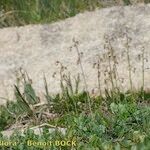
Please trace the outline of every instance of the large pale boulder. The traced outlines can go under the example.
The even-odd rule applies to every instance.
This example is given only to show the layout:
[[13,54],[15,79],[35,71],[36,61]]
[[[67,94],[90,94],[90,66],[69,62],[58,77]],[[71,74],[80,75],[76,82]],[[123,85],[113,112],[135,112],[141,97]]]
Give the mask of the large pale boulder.
[[[57,60],[67,67],[67,71],[71,73],[72,76],[76,76],[79,73],[81,73],[80,65],[77,65],[78,56],[75,48],[70,49],[74,44],[73,39],[79,41],[78,50],[83,53],[82,63],[89,91],[97,91],[98,87],[97,76],[97,69],[92,67],[97,61],[100,56],[101,60],[101,74],[100,78],[102,91],[107,86],[111,87],[111,82],[107,84],[106,82],[109,81],[110,76],[106,73],[110,73],[109,59],[113,59],[111,57],[107,57],[109,51],[112,47],[114,50],[115,59],[119,62],[115,65],[117,70],[117,78],[113,81],[123,90],[127,90],[130,88],[129,73],[129,68],[131,68],[131,73],[130,77],[132,80],[133,88],[140,89],[143,85],[143,70],[145,79],[144,84],[144,89],[150,89],[150,5],[138,5],[140,6],[120,7],[115,7],[102,9],[91,12],[86,12],[65,20],[50,24],[40,25],[30,25],[22,27],[15,27],[0,29],[0,96],[1,103],[5,103],[4,98],[13,99],[13,85],[15,84],[16,74],[15,72],[21,67],[25,69],[33,80],[33,85],[40,94],[44,91],[43,72],[47,79],[50,93],[56,93],[60,91],[59,72],[59,66],[56,65]],[[81,74],[81,87],[85,88],[84,85]],[[112,68],[113,61],[110,60],[111,66]],[[130,62],[128,59],[127,54],[129,54]],[[53,76],[56,71],[56,75],[54,78]],[[107,48],[109,44],[109,50]],[[144,61],[142,60],[144,55]],[[128,41],[129,48],[127,45]]]

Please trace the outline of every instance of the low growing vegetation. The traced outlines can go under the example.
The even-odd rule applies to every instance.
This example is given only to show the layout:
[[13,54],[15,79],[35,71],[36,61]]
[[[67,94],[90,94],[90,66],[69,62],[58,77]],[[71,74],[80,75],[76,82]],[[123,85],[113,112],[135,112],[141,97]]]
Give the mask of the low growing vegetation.
[[[25,149],[38,150],[46,149],[51,150],[63,149],[67,150],[74,149],[82,150],[86,149],[93,150],[97,149],[104,150],[127,150],[131,149],[148,150],[150,149],[150,106],[149,108],[150,93],[145,91],[134,93],[130,91],[123,93],[119,91],[117,93],[113,91],[109,92],[106,88],[106,92],[104,96],[88,97],[90,95],[85,91],[79,91],[77,90],[79,82],[77,79],[75,88],[74,90],[71,80],[67,80],[67,84],[61,81],[62,92],[54,96],[49,95],[46,79],[44,77],[45,87],[45,94],[46,104],[41,102],[32,86],[31,80],[24,74],[22,74],[23,87],[15,85],[14,89],[15,89],[16,102],[7,102],[6,106],[1,106],[0,113],[0,130],[8,131],[8,133],[1,132],[0,141],[10,141],[17,142],[17,144],[5,146],[0,145],[3,150],[10,149],[21,150]],[[43,130],[40,134],[36,134],[32,129],[35,125],[37,129],[45,122],[51,126],[43,126]],[[39,144],[32,145],[29,140],[36,142],[51,142],[52,144],[45,145]],[[8,134],[10,129],[13,129],[13,134],[8,137]],[[71,140],[74,143],[69,145],[63,143]],[[91,102],[90,109],[87,100],[89,97]],[[53,132],[49,132],[50,127],[53,127]],[[65,132],[58,130],[58,128],[62,128]],[[22,128],[24,132],[20,132]],[[142,98],[144,93],[144,99]]]

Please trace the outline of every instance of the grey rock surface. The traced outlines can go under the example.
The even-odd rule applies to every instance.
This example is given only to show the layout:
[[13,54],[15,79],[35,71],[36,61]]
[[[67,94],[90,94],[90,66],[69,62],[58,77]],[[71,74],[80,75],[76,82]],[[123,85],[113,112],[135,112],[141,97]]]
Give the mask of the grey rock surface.
[[[22,27],[15,27],[0,29],[0,104],[7,102],[4,98],[6,98],[13,100],[13,86],[16,80],[16,72],[21,67],[25,69],[33,80],[33,85],[41,97],[44,90],[43,73],[46,77],[48,82],[50,93],[56,93],[60,91],[60,83],[59,66],[55,65],[57,61],[61,62],[68,69],[64,72],[70,72],[72,76],[75,76],[82,71],[77,63],[78,57],[76,49],[72,46],[74,45],[73,38],[80,42],[79,43],[78,48],[80,52],[83,52],[82,63],[88,86],[89,91],[98,91],[97,73],[97,69],[93,68],[93,64],[95,64],[100,56],[101,60],[101,88],[103,91],[106,86],[106,74],[110,68],[109,67],[109,57],[107,58],[108,51],[107,48],[110,42],[112,47],[114,50],[114,54],[117,59],[118,63],[116,66],[117,70],[117,85],[123,90],[127,90],[130,88],[129,79],[129,71],[127,57],[127,48],[126,44],[128,39],[129,45],[129,51],[131,67],[131,76],[133,84],[133,88],[140,89],[143,84],[142,79],[142,54],[144,48],[144,63],[145,89],[150,89],[150,5],[138,5],[140,6],[120,7],[114,7],[97,10],[93,12],[86,12],[65,20],[50,24],[40,25],[30,25]],[[84,88],[84,85],[81,74],[81,88]],[[109,82],[107,86],[112,87]],[[112,67],[113,62],[112,60],[111,65]],[[55,77],[52,76],[56,73]],[[69,50],[73,47],[71,51]]]

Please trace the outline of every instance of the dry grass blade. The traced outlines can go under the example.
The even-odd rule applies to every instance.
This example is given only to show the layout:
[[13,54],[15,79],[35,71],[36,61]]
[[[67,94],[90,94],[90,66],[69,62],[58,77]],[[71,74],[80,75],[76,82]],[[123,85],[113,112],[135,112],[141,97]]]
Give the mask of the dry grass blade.
[[14,84],[15,89],[15,93],[17,100],[20,105],[20,107],[28,113],[30,113],[28,114],[32,116],[33,115],[33,111],[30,106],[26,101],[20,92],[17,86],[15,85]]

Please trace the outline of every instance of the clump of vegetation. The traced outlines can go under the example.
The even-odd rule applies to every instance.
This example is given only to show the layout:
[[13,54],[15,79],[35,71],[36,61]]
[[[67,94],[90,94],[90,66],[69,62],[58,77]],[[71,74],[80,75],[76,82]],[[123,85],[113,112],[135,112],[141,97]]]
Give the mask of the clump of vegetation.
[[[66,85],[65,82],[61,82],[62,92],[54,96],[49,95],[46,79],[44,76],[45,90],[45,98],[47,101],[46,105],[41,103],[40,99],[36,96],[36,92],[32,86],[31,80],[26,73],[21,72],[22,76],[22,80],[23,86],[19,84],[14,87],[17,102],[8,102],[6,106],[2,106],[0,110],[1,130],[5,130],[13,125],[18,126],[10,137],[5,137],[8,135],[0,135],[0,141],[9,141],[7,140],[17,141],[17,145],[11,146],[1,146],[1,148],[6,149],[13,147],[13,149],[31,149],[40,150],[44,148],[52,150],[55,149],[63,149],[67,150],[72,149],[100,149],[104,150],[123,149],[139,149],[148,150],[150,147],[149,142],[150,144],[150,108],[149,104],[150,96],[150,92],[144,92],[144,101],[143,98],[143,91],[136,93],[130,92],[122,93],[120,90],[118,93],[111,91],[110,93],[108,90],[104,96],[100,95],[92,98],[86,90],[81,92],[74,88],[70,79],[70,75],[65,77]],[[32,127],[46,122],[56,128],[53,132],[49,132],[49,127],[44,127],[42,132],[38,135],[33,132]],[[53,141],[53,144],[48,146],[40,145],[35,145],[29,146],[27,143],[29,139],[35,142],[44,142]],[[76,141],[76,144],[72,146],[57,145],[55,141],[65,141],[69,140]],[[64,134],[56,129],[59,127],[66,129]],[[91,104],[89,109],[87,98],[90,98]],[[19,125],[24,129],[24,134],[22,135]],[[79,76],[77,81],[75,79],[77,88],[79,85]]]
[[[150,117],[149,119],[150,111],[150,106],[143,106],[138,103],[136,99],[134,104],[132,101],[132,96],[128,98],[128,103],[126,100],[128,93],[119,93],[125,97],[119,100],[118,98],[118,103],[113,102],[108,105],[103,105],[96,102],[101,99],[100,97],[92,98],[90,99],[94,102],[92,106],[92,113],[89,112],[86,106],[87,104],[82,100],[87,98],[86,94],[81,93],[78,95],[66,95],[63,106],[61,98],[65,96],[57,96],[57,98],[52,99],[51,103],[48,104],[49,109],[42,112],[55,112],[59,115],[55,118],[44,120],[39,120],[39,124],[43,122],[47,122],[49,124],[53,124],[54,126],[66,128],[67,130],[65,134],[56,131],[52,133],[49,133],[47,128],[43,129],[45,131],[39,135],[36,135],[30,128],[34,124],[31,122],[32,116],[28,116],[27,120],[30,122],[29,130],[25,131],[23,135],[19,133],[11,135],[10,139],[18,142],[18,145],[13,147],[15,149],[41,149],[46,148],[39,146],[27,146],[27,140],[31,139],[34,141],[41,141],[60,140],[75,140],[77,144],[73,149],[102,149],[106,150],[111,149],[128,149],[139,148],[148,150],[150,147],[149,143],[150,141],[150,137],[149,133],[150,127]],[[12,122],[13,115],[7,114],[5,116],[9,116],[6,123],[2,124],[4,129],[7,125],[8,127],[8,122]],[[73,108],[75,103],[69,103],[65,105],[65,103],[73,101],[81,104],[76,105],[78,109]],[[49,147],[46,149],[56,149],[58,148],[57,144]],[[112,101],[112,97],[103,98],[104,103],[107,100]],[[21,117],[18,121],[23,125],[25,123]],[[57,107],[51,107],[57,105],[61,105],[61,110],[58,110]],[[7,138],[1,135],[1,140],[8,140]],[[69,149],[71,148],[66,146],[62,149]],[[6,109],[10,109],[7,106]],[[1,116],[1,120],[4,116]],[[138,98],[141,96],[140,94]],[[18,118],[14,118],[15,120]]]
[[27,1],[22,0],[18,1],[16,0],[12,1],[10,0],[4,1],[6,0],[1,0],[0,5],[0,26],[3,27],[21,25],[29,24],[42,23],[47,23],[56,21],[62,19],[70,17],[75,15],[80,12],[82,12],[86,10],[92,10],[98,7],[100,7],[102,6],[100,1],[98,0],[86,0],[88,1],[82,0],[31,0],[25,0]]

